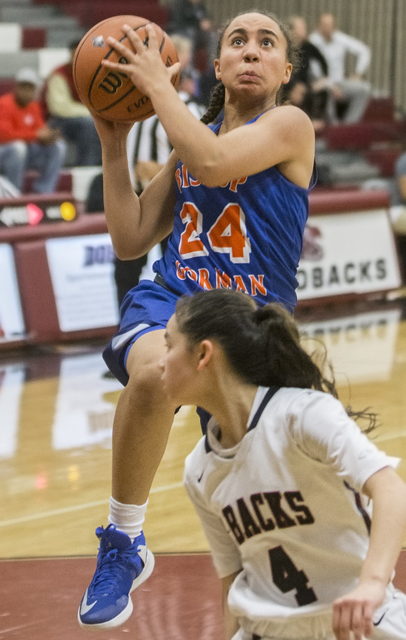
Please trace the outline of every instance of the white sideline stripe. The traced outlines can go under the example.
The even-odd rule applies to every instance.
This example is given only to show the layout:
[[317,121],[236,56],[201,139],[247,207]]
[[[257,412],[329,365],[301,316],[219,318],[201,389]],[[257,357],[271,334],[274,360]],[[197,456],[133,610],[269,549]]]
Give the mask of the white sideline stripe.
[[[0,521],[0,528],[10,526],[41,519],[56,516],[102,505],[109,503],[109,499],[106,499],[79,505],[38,513],[7,520]],[[152,488],[150,494],[158,493],[172,490],[178,488],[183,487],[183,482],[175,483],[174,484],[166,485],[160,487]]]

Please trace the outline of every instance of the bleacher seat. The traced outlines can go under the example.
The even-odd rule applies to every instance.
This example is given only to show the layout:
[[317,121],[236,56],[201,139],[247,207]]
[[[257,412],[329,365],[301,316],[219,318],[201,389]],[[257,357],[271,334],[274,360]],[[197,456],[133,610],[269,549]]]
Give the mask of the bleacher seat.
[[361,122],[350,124],[343,123],[326,126],[318,136],[318,141],[321,151],[318,155],[317,161],[329,187],[342,183],[349,185],[358,184],[360,187],[363,182],[376,178],[393,178],[396,161],[403,149],[402,140],[406,139],[406,120],[396,119],[393,98],[371,98],[365,114]]
[[[61,193],[62,192],[72,194],[72,174],[70,170],[66,169],[62,169],[60,175],[56,188],[56,193]],[[24,179],[24,183],[22,193],[25,194],[29,194],[33,193],[32,185],[38,174],[35,170],[28,170],[25,175]]]
[[369,149],[363,152],[363,156],[372,164],[379,167],[380,171],[380,177],[385,178],[389,178],[393,177],[395,168],[396,161],[403,152],[401,146],[391,148],[375,149]]
[[69,61],[70,55],[69,49],[62,47],[58,48],[54,47],[43,48],[38,50],[38,62],[37,66],[38,72],[41,78],[44,79],[57,67],[64,64]]
[[323,130],[322,136],[326,142],[328,150],[364,150],[369,148],[372,144],[389,143],[393,143],[406,134],[406,122],[401,120],[378,120],[348,124],[341,124],[328,126]]
[[365,112],[362,119],[363,122],[390,121],[393,121],[395,118],[395,109],[393,99],[392,97],[372,97],[369,101]]
[[[102,168],[98,166],[89,166],[87,167],[74,167],[62,169],[59,178],[56,189],[56,193],[67,193],[78,202],[85,202],[87,198],[91,183],[95,176],[102,172]],[[27,194],[32,193],[32,185],[38,174],[35,170],[30,170],[26,173],[23,190],[23,194]]]
[[[164,29],[169,19],[169,9],[159,4],[158,0],[116,0],[113,2],[110,0],[54,0],[53,4],[57,5],[61,9],[69,16],[77,18],[83,27],[88,28],[107,18],[117,15],[138,15],[154,22]],[[50,0],[36,0],[36,4],[44,4]]]
[[45,28],[37,27],[24,27],[22,31],[22,41],[21,43],[22,49],[38,49],[46,47],[46,40],[47,36]]
[[19,23],[0,23],[0,53],[10,53],[17,52],[21,50],[22,35],[22,29]]

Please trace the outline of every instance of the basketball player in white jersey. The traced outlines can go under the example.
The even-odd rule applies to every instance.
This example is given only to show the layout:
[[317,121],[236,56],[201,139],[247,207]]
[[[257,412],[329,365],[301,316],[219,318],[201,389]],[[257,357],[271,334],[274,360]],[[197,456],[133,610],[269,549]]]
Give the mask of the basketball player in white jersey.
[[214,563],[223,585],[226,636],[235,640],[364,640],[396,640],[406,639],[406,596],[394,588],[391,579],[406,530],[406,486],[394,470],[398,461],[379,451],[348,415],[335,396],[334,384],[327,380],[299,344],[298,331],[291,316],[277,302],[258,309],[250,297],[240,292],[218,289],[180,298],[166,331],[167,352],[161,362],[162,378],[169,399],[180,404],[201,406],[212,414],[207,433],[186,460],[184,482],[202,523],[211,548]]

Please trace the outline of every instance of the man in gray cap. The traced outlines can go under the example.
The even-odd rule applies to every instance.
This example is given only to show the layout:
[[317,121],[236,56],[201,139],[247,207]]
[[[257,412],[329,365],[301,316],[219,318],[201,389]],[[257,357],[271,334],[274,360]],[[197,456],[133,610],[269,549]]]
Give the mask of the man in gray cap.
[[59,131],[49,128],[44,122],[37,96],[41,82],[35,71],[30,68],[21,68],[15,78],[15,90],[0,97],[0,173],[16,186],[20,192],[23,188],[25,170],[35,168],[38,172],[38,176],[33,184],[33,192],[43,194],[55,191],[60,171],[64,163],[66,152],[66,142],[62,140]]

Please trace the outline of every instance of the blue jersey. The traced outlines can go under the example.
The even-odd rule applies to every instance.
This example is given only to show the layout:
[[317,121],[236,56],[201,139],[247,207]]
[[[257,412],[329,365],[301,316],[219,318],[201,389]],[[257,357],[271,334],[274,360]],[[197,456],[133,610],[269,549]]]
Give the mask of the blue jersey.
[[[231,181],[220,187],[208,187],[195,180],[182,162],[178,162],[176,173],[176,201],[174,226],[164,256],[154,264],[153,269],[162,276],[169,288],[179,294],[192,294],[200,289],[231,288],[245,292],[252,296],[261,304],[277,300],[292,312],[296,304],[296,273],[301,253],[303,233],[308,215],[308,189],[297,186],[284,177],[277,167],[271,167],[259,173]],[[220,124],[210,126],[216,134],[220,128]]]

